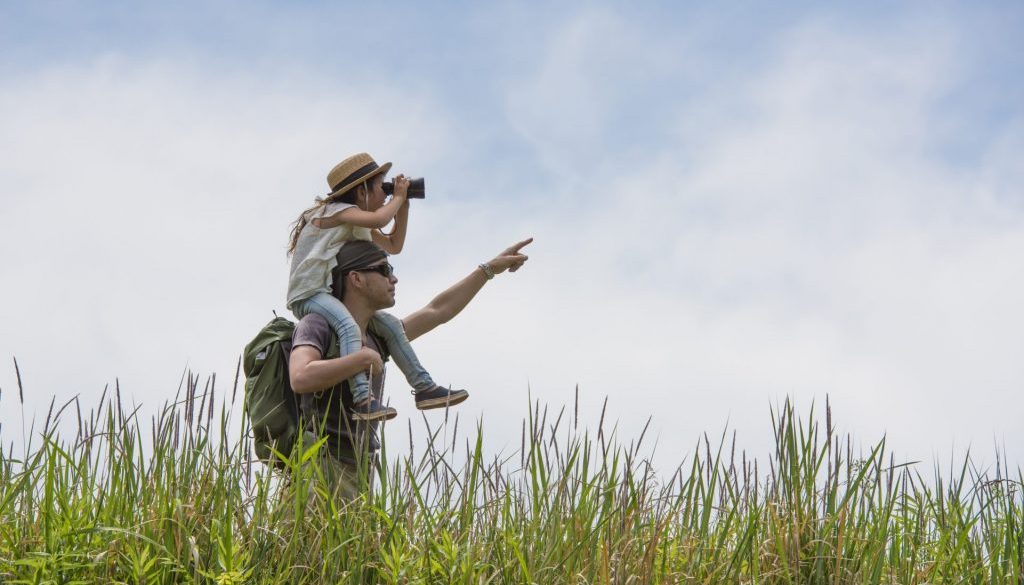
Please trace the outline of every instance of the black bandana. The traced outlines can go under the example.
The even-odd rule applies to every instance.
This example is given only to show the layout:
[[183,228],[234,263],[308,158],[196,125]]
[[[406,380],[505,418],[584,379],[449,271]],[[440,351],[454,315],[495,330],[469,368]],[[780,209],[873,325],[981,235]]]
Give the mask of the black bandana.
[[341,299],[344,292],[344,277],[347,273],[357,269],[366,268],[388,257],[387,253],[377,245],[369,241],[361,240],[352,240],[344,244],[336,257],[337,265],[332,272],[333,286],[333,291],[336,297]]

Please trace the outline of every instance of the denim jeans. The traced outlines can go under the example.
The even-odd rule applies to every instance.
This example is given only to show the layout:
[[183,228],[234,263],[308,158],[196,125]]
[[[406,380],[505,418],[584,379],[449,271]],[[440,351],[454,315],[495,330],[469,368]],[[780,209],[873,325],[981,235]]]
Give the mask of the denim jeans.
[[404,326],[399,318],[383,311],[377,311],[371,319],[369,326],[370,330],[384,340],[390,354],[399,368],[405,376],[408,384],[416,391],[430,390],[436,386],[435,382],[421,364],[406,336]]
[[[405,334],[404,327],[398,318],[379,310],[371,319],[369,326],[370,330],[383,339],[391,356],[415,391],[431,390],[436,385],[420,363]],[[322,292],[294,304],[292,310],[296,317],[301,318],[313,312],[325,318],[338,337],[340,354],[344,356],[355,352],[362,348],[362,333],[346,307],[341,301],[329,293]],[[361,372],[350,378],[349,383],[354,402],[360,402],[369,396],[369,381],[366,372]]]

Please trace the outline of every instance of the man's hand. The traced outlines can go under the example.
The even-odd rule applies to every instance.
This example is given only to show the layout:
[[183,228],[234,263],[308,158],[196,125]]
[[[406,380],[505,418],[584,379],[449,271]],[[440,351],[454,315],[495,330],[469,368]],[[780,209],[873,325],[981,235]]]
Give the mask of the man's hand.
[[377,376],[383,371],[384,365],[380,355],[377,351],[365,346],[353,354],[363,366],[365,371],[368,371],[371,376]]
[[515,244],[507,248],[494,258],[487,263],[495,275],[499,274],[507,270],[511,272],[515,272],[528,260],[528,256],[519,251],[533,241],[532,236]]
[[[407,338],[411,341],[428,332],[458,315],[488,281],[485,270],[478,267],[467,276],[435,297],[428,305],[403,319]],[[529,258],[520,251],[534,240],[531,237],[512,245],[504,250],[486,264],[494,274],[518,270]]]

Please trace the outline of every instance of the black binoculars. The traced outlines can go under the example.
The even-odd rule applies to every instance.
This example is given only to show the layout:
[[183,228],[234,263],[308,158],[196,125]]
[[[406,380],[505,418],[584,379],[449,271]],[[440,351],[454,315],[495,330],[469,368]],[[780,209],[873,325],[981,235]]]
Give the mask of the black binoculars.
[[[409,186],[407,192],[407,198],[425,198],[425,188],[424,177],[409,179]],[[391,181],[386,181],[382,183],[383,191],[388,195],[392,195],[394,190],[394,183]]]

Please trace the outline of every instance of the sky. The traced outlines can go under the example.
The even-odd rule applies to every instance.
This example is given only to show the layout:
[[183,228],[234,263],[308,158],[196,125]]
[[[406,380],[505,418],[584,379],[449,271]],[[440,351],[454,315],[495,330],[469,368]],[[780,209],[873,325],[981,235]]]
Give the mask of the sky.
[[[415,343],[421,359],[439,381],[471,390],[458,415],[467,428],[480,421],[492,453],[513,452],[532,399],[556,411],[579,400],[581,424],[596,427],[603,404],[623,443],[637,439],[648,420],[662,470],[681,463],[702,435],[736,431],[740,446],[759,458],[771,452],[771,411],[789,398],[804,415],[829,401],[837,428],[867,446],[883,438],[902,461],[942,462],[968,449],[986,466],[999,448],[1016,464],[1024,452],[1024,310],[1024,52],[1018,50],[1024,7],[1012,2],[714,3],[645,2],[365,3],[303,2],[41,2],[0,4],[0,323],[0,434],[5,445],[22,440],[27,423],[75,396],[88,408],[110,384],[147,414],[174,398],[184,372],[217,377],[217,392],[230,392],[242,346],[285,304],[289,223],[327,189],[325,175],[339,160],[361,150],[427,182],[427,199],[413,202],[406,249],[392,260],[399,278],[396,315],[406,316],[512,242],[533,235],[528,265],[489,283],[462,315]],[[423,422],[393,365],[387,388],[400,419],[385,432],[400,445],[409,425]],[[25,405],[18,404],[14,357],[21,374]]]

